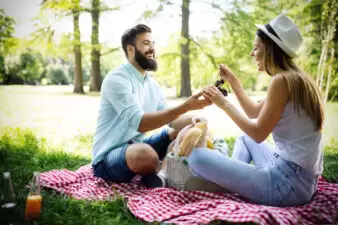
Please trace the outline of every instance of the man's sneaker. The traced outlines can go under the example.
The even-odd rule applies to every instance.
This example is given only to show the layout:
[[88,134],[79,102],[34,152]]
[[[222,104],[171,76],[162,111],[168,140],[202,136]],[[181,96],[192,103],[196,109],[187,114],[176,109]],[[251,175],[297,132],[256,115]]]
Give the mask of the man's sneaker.
[[148,174],[150,175],[146,175],[142,176],[141,181],[147,188],[164,187],[166,186],[165,180],[161,175],[157,174]]

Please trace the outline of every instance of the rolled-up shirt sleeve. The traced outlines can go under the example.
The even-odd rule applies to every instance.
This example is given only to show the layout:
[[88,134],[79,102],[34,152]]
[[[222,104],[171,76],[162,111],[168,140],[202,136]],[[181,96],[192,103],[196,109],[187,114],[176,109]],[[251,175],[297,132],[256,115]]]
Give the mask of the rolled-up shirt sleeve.
[[116,111],[120,119],[126,122],[127,126],[137,131],[139,127],[144,112],[138,103],[137,100],[132,92],[132,86],[131,81],[127,78],[117,74],[112,76],[103,83],[101,91]]

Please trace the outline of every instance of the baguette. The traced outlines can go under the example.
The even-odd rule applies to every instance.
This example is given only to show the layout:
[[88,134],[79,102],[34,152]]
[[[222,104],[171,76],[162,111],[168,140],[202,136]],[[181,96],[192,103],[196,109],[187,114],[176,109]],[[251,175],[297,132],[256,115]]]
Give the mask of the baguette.
[[187,131],[182,141],[179,145],[179,156],[188,156],[199,140],[202,134],[202,130],[194,127]]
[[198,122],[200,123],[196,123],[194,127],[197,128],[201,129],[202,133],[202,134],[199,140],[196,144],[196,147],[207,147],[207,139],[208,131],[207,122]]

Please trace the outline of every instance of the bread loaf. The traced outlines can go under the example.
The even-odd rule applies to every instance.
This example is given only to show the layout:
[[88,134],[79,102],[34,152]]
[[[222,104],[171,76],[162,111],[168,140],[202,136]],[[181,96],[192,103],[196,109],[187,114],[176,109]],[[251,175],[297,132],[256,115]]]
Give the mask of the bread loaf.
[[207,139],[208,131],[207,122],[203,121],[203,122],[196,123],[194,127],[197,128],[201,129],[202,133],[202,134],[199,140],[196,145],[196,147],[207,147]]
[[173,145],[168,148],[168,149],[173,151],[175,155],[179,157],[182,156],[189,156],[192,150],[197,147],[206,147],[209,149],[214,149],[214,147],[211,134],[209,133],[208,132],[207,122],[203,121],[202,122],[198,122],[195,124],[191,124],[182,129],[179,133],[175,142],[174,147]]
[[194,127],[192,127],[192,128],[188,130],[182,139],[182,140],[179,146],[179,156],[188,156],[196,145],[200,138],[202,134],[202,130],[198,128]]

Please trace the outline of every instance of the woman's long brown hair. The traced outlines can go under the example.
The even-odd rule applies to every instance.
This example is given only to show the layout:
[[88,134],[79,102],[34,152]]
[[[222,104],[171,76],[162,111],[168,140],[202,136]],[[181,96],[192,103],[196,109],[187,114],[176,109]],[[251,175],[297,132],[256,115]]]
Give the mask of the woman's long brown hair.
[[280,74],[286,82],[288,90],[289,96],[290,101],[294,103],[295,111],[299,113],[299,109],[302,108],[306,113],[315,123],[316,130],[321,130],[323,127],[324,119],[324,115],[323,104],[320,92],[312,78],[298,67],[293,61],[291,57],[286,54],[277,44],[262,31],[258,30],[256,34],[260,38],[263,43],[265,47],[263,55],[263,63],[265,71],[271,76],[276,74]]

